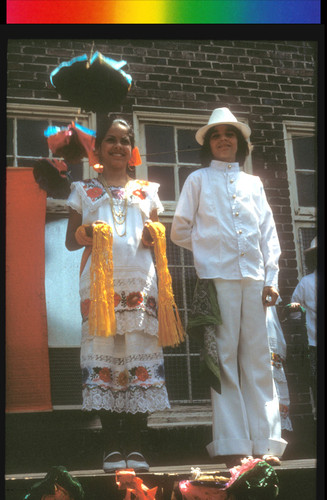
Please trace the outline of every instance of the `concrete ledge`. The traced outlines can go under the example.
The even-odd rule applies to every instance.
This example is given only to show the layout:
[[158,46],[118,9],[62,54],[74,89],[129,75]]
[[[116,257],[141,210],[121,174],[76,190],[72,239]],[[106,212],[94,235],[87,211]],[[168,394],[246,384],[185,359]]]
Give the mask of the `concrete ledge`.
[[201,426],[212,426],[212,411],[211,406],[197,405],[174,405],[171,409],[153,413],[148,418],[148,427],[157,429],[162,428],[180,427]]

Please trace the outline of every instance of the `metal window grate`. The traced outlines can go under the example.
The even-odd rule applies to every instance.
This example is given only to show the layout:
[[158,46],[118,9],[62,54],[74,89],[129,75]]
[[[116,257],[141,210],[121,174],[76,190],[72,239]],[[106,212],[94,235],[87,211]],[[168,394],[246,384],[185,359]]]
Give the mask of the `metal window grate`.
[[[210,401],[210,391],[206,384],[201,380],[199,371],[200,365],[200,358],[199,347],[194,340],[187,337],[186,342],[177,348],[164,348],[167,387],[171,403],[185,403],[206,402]],[[196,275],[193,263],[193,258],[192,253],[175,245],[170,239],[170,235],[171,223],[165,223],[167,238],[167,256],[169,268],[172,278],[172,282],[175,299],[184,327],[186,327],[188,315],[190,308],[196,281]]]

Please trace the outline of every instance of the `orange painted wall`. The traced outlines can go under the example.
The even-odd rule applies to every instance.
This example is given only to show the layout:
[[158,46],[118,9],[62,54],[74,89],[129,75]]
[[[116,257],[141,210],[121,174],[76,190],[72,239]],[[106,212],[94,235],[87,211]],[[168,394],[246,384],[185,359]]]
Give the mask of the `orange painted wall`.
[[32,168],[9,168],[7,170],[6,201],[6,412],[22,412],[45,411],[52,409],[51,400],[46,311],[44,276],[45,276],[45,247],[44,242],[46,207],[46,193],[40,189],[34,180]]

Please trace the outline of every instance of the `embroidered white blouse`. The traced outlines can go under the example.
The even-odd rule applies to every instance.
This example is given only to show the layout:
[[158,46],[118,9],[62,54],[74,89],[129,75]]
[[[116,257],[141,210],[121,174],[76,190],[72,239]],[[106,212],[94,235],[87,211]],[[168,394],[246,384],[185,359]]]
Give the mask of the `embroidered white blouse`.
[[[97,220],[106,221],[113,229],[113,269],[115,293],[115,309],[117,324],[117,335],[136,330],[143,330],[153,335],[157,335],[158,330],[156,313],[157,301],[157,281],[154,263],[150,249],[144,246],[141,241],[144,224],[145,220],[149,218],[151,210],[157,209],[158,213],[164,211],[158,195],[159,184],[141,180],[132,180],[123,188],[112,188],[112,195],[116,203],[124,204],[124,196],[127,200],[126,233],[121,237],[117,235],[108,195],[100,182],[96,179],[73,182],[71,188],[71,193],[66,204],[71,207],[82,215],[82,224],[89,224]],[[91,257],[89,257],[80,278],[80,288],[82,317],[84,305],[89,303],[90,293],[90,275]],[[83,323],[83,335],[88,335],[88,323]]]
[[184,184],[177,206],[172,225],[171,238],[174,243],[193,252],[195,267],[199,278],[220,278],[229,280],[247,278],[264,281],[264,286],[278,286],[278,262],[281,252],[276,228],[271,209],[267,201],[262,182],[259,177],[241,172],[237,162],[229,163],[213,160],[209,167],[200,169],[189,175]]

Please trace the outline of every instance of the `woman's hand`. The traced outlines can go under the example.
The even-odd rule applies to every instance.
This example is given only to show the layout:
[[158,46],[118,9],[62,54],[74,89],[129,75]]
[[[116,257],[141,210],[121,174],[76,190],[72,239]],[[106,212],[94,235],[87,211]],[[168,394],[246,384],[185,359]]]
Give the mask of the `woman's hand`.
[[104,221],[98,220],[94,222],[93,223],[88,225],[85,229],[85,231],[88,237],[93,237],[93,227],[98,224],[106,224],[106,222]]
[[150,218],[149,220],[145,221],[145,223],[142,234],[142,242],[146,247],[153,246],[153,240],[149,230],[147,226],[147,223],[152,222]]
[[275,287],[271,286],[266,286],[263,288],[262,297],[262,302],[264,306],[266,306],[270,307],[275,305],[276,301],[279,296],[279,293]]

